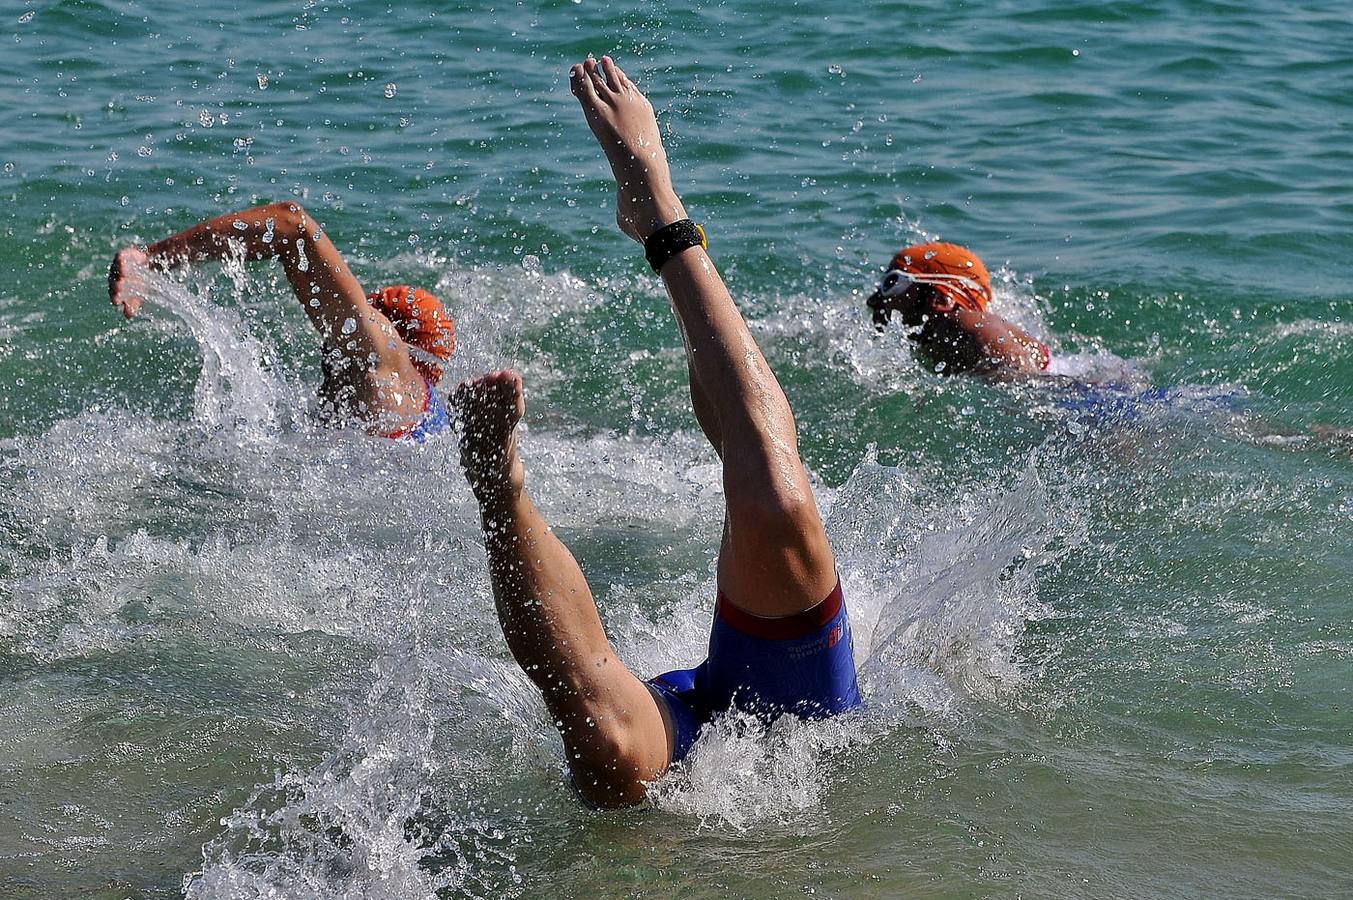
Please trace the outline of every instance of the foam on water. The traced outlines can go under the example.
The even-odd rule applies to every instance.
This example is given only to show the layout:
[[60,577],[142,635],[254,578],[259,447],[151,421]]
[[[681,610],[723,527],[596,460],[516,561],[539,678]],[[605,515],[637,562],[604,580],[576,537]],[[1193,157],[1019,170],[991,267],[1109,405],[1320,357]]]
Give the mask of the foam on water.
[[[828,722],[806,723],[784,718],[768,731],[746,716],[726,716],[704,732],[686,762],[653,787],[655,814],[689,816],[709,827],[739,831],[773,822],[811,831],[822,795],[834,781],[834,757],[895,728],[962,723],[965,705],[1016,686],[1021,675],[1012,653],[1022,620],[1037,610],[1034,570],[1050,539],[1035,474],[1029,473],[992,504],[954,512],[973,521],[935,533],[933,521],[906,502],[906,476],[869,460],[832,503],[832,528],[852,604],[867,711]],[[191,897],[354,896],[423,896],[462,883],[465,865],[438,865],[458,858],[460,842],[477,829],[513,828],[510,818],[488,823],[446,809],[430,816],[429,807],[452,801],[445,785],[470,778],[469,809],[481,808],[507,772],[476,755],[455,733],[476,731],[493,744],[508,739],[516,763],[539,770],[541,779],[558,778],[563,768],[557,740],[532,687],[494,646],[493,623],[484,623],[485,649],[431,648],[419,636],[373,663],[373,687],[356,709],[339,746],[315,768],[281,773],[226,820],[226,834],[205,848],[205,869],[188,883]],[[645,674],[692,661],[707,637],[710,581],[703,579],[681,587],[671,608],[646,617],[625,589],[612,589],[601,597],[614,640],[629,663]],[[463,699],[437,710],[427,701],[430,677]],[[648,497],[651,485],[634,484],[630,500]],[[495,864],[510,869],[510,852]],[[479,591],[474,603],[491,602]]]
[[[3,445],[7,515],[30,542],[6,550],[0,639],[37,664],[135,655],[192,638],[242,666],[293,654],[287,636],[327,638],[308,658],[322,670],[356,669],[336,699],[299,697],[335,726],[299,725],[323,743],[296,754],[226,814],[183,887],[192,898],[504,895],[517,890],[517,864],[552,816],[582,815],[564,789],[561,745],[535,690],[506,654],[493,610],[474,505],[458,472],[453,437],[418,447],[372,440],[354,432],[318,431],[306,419],[306,377],[215,296],[166,281],[156,286],[155,307],[187,323],[204,356],[191,421],[179,423],[91,410]],[[767,730],[743,715],[724,716],[704,732],[687,760],[653,786],[648,816],[718,834],[737,835],[763,828],[810,838],[831,827],[827,800],[849,774],[843,762],[919,728],[940,744],[960,741],[983,709],[1019,708],[1040,670],[1020,649],[1028,624],[1053,614],[1040,595],[1041,573],[1080,545],[1085,535],[1059,446],[1051,439],[1013,469],[974,470],[936,493],[923,472],[882,464],[871,447],[838,489],[815,483],[850,605],[865,710],[824,723],[783,719]],[[630,293],[657,296],[646,279],[609,286],[531,270],[461,268],[433,255],[402,260],[455,307],[461,341],[450,379],[516,359],[532,388],[531,416],[522,438],[532,490],[546,516],[580,553],[617,652],[642,677],[697,663],[707,643],[722,494],[717,460],[698,434],[588,428],[553,406],[550,394],[571,378],[540,347],[543,337]],[[904,338],[869,335],[853,302],[794,295],[751,324],[760,339],[781,352],[804,340],[829,347],[834,371],[878,397],[932,376],[897,362]],[[1156,423],[1226,404],[1216,391],[1184,387],[1154,400],[1128,387],[1137,417]],[[1039,304],[1023,281],[997,292],[1037,330]],[[1051,389],[1037,386],[1029,396],[1053,417],[1075,418]],[[292,717],[299,698],[279,696],[251,715]],[[1263,622],[1270,608],[1238,602],[1235,615]]]
[[[227,308],[215,304],[164,275],[146,271],[143,276],[146,301],[167,312],[187,326],[202,351],[202,367],[194,393],[194,418],[207,429],[230,428],[245,438],[277,433],[283,422],[284,406],[284,399],[291,393],[278,377],[279,366],[274,356],[246,327],[238,314]],[[242,279],[236,279],[236,288],[243,287]]]
[[[649,13],[607,4],[450,5],[412,1],[399,7],[317,4],[240,13],[239,5],[44,3],[7,21],[0,262],[0,641],[0,892],[21,897],[174,895],[186,871],[194,896],[1059,896],[1350,895],[1349,527],[1353,520],[1348,187],[1349,56],[1347,3],[1318,0],[1272,12],[1256,4],[1085,4],[915,4],[925,28],[881,27],[877,4],[775,18],[747,1]],[[793,402],[852,603],[868,709],[828,723],[721,721],[640,813],[599,816],[579,806],[564,785],[558,736],[501,640],[453,439],[406,447],[312,425],[316,339],[283,280],[250,275],[162,286],[138,321],[114,322],[102,277],[112,250],[240,205],[296,197],[326,226],[368,286],[407,281],[446,298],[461,332],[450,380],[509,363],[528,377],[532,485],[585,568],[624,660],[645,674],[699,660],[708,628],[720,501],[716,462],[692,428],[679,343],[658,284],[609,223],[615,188],[568,91],[566,66],[587,50],[619,54],[660,108],[681,189]],[[882,260],[918,236],[966,242],[992,263],[998,309],[1053,346],[1053,377],[1017,384],[941,377],[918,362],[900,328],[874,335],[862,304]]]
[[[370,657],[369,688],[352,705],[335,744],[317,765],[284,767],[225,819],[184,888],[191,897],[421,897],[512,875],[514,816],[488,811],[515,774],[502,768],[500,752],[540,784],[557,783],[564,767],[556,735],[533,688],[506,656],[492,608],[474,509],[457,471],[453,441],[408,448],[335,431],[316,443],[305,419],[304,381],[233,311],[175,282],[156,278],[150,300],[188,326],[203,351],[191,422],[175,423],[91,410],[42,434],[5,441],[12,514],[40,547],[72,549],[36,561],[11,552],[0,638],[38,663],[139,652],[186,634],[244,635],[249,652],[268,652],[275,635],[319,634]],[[734,715],[708,729],[686,763],[653,788],[654,815],[685,817],[733,832],[769,822],[810,829],[840,752],[919,722],[946,729],[964,721],[964,706],[1019,683],[1012,647],[1024,618],[1036,611],[1036,562],[1047,546],[1048,521],[1032,469],[990,503],[972,498],[934,509],[916,503],[911,477],[868,457],[840,490],[818,487],[850,598],[867,711],[824,724],[783,720],[768,731]],[[552,429],[547,416],[522,437],[534,493],[552,522],[592,549],[589,565],[601,608],[621,657],[644,676],[699,661],[707,640],[721,497],[717,460],[695,434],[613,435]],[[567,276],[461,270],[423,259],[437,291],[487,300],[458,305],[464,369],[485,368],[522,310],[551,308],[531,321],[539,328],[604,301],[608,292]],[[475,842],[500,848],[487,858],[467,854]],[[548,379],[548,366],[536,359],[526,367]]]
[[446,761],[434,748],[436,725],[428,711],[428,680],[419,659],[417,637],[408,647],[380,656],[372,666],[374,683],[336,748],[317,766],[307,771],[278,772],[271,783],[258,787],[248,803],[223,820],[225,833],[205,846],[203,870],[184,876],[186,897],[390,898],[431,897],[439,889],[457,884],[453,868],[436,875],[420,866],[427,853],[409,823],[422,814],[430,783]]

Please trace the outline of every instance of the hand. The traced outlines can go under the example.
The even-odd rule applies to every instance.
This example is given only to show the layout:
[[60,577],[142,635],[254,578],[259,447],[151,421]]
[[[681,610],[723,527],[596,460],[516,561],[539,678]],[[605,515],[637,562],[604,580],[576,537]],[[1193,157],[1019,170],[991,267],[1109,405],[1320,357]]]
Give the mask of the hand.
[[126,318],[130,319],[138,312],[144,300],[144,277],[149,265],[149,257],[144,249],[134,246],[128,246],[118,251],[110,267],[108,283],[110,300],[115,307],[121,310]]

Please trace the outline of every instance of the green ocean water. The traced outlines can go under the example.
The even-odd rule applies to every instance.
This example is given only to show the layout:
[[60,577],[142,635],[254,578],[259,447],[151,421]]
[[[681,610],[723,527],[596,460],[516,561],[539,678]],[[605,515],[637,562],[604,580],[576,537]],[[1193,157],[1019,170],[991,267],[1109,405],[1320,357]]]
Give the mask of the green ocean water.
[[[921,3],[644,5],[232,2],[215,5],[60,0],[0,9],[0,896],[4,898],[561,896],[1320,897],[1353,894],[1353,290],[1353,18],[1341,2]],[[698,661],[707,634],[721,503],[717,466],[690,416],[679,340],[659,284],[613,224],[612,187],[566,84],[567,67],[590,52],[620,58],[658,107],[680,189],[793,405],[852,609],[866,713],[763,735],[725,723],[639,812],[605,815],[582,809],[566,788],[555,731],[502,644],[453,439],[412,448],[321,429],[312,420],[318,348],[278,272],[211,267],[161,287],[142,318],[124,323],[106,303],[105,271],[115,250],[252,203],[293,198],[319,219],[366,283],[417,282],[446,298],[461,337],[451,378],[513,364],[528,380],[527,467],[542,508],[582,561],[618,651],[643,676]],[[1055,377],[1017,385],[928,372],[898,332],[875,334],[862,304],[891,252],[926,235],[971,245],[997,274],[997,307],[1053,347]]]

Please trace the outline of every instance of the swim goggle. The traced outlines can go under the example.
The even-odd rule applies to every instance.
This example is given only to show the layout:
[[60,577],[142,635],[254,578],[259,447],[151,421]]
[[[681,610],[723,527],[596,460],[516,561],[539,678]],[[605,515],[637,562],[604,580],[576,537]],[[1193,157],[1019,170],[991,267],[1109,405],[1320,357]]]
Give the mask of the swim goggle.
[[902,293],[912,284],[927,284],[939,286],[948,285],[956,285],[983,296],[987,293],[978,281],[961,275],[942,273],[917,273],[895,268],[885,272],[876,294],[882,298],[889,299]]
[[895,268],[887,271],[884,275],[877,290],[867,300],[867,307],[873,311],[872,319],[875,326],[881,329],[888,324],[892,308],[885,306],[883,302],[903,294],[912,284],[924,284],[940,287],[947,285],[957,287],[966,292],[975,293],[980,296],[985,296],[986,292],[982,285],[975,280],[962,275],[942,273],[917,273]]

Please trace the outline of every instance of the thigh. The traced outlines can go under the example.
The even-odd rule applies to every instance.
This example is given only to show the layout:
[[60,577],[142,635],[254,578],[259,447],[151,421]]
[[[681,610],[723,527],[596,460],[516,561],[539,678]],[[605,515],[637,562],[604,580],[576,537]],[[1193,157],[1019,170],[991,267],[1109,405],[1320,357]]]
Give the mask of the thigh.
[[837,583],[834,556],[805,475],[801,493],[788,500],[764,493],[749,497],[730,491],[717,568],[720,592],[737,607],[754,615],[772,617],[793,615],[819,604]]

